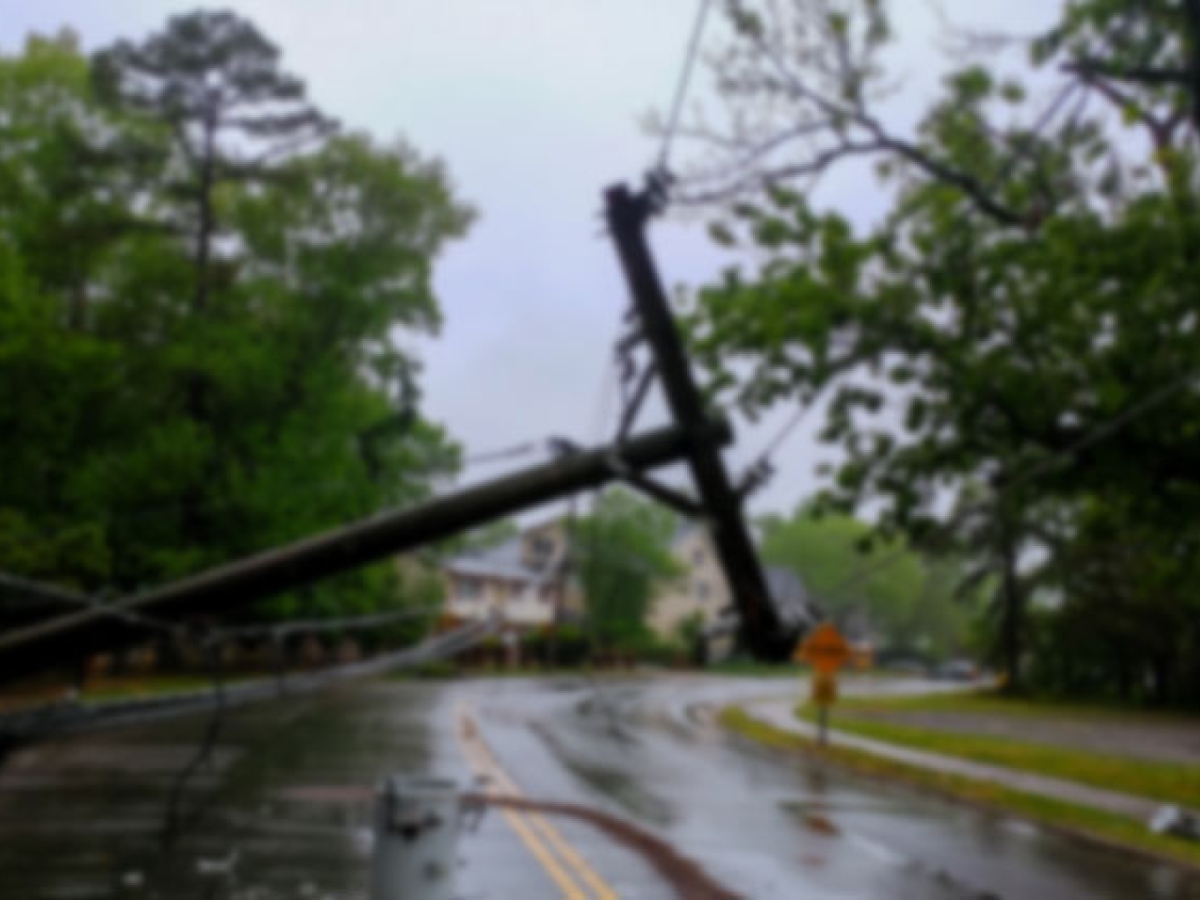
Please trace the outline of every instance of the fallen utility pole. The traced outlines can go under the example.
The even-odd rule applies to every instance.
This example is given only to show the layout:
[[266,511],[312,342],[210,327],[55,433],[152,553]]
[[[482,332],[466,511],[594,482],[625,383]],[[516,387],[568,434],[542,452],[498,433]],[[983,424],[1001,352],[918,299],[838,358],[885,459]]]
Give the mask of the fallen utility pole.
[[[10,681],[48,667],[72,664],[89,655],[129,644],[148,633],[134,618],[140,614],[182,623],[197,619],[211,619],[255,601],[431,543],[520,510],[603,485],[618,477],[609,463],[616,449],[607,446],[580,452],[405,509],[393,511],[239,561],[229,563],[101,607],[91,607],[0,634],[0,682]],[[697,440],[715,447],[732,439],[726,423],[709,421],[699,428],[665,427],[628,440],[619,450],[624,464],[635,473],[687,459]]]
[[743,519],[742,500],[731,483],[717,441],[707,438],[712,421],[692,374],[646,236],[646,226],[657,206],[652,185],[639,194],[620,184],[606,191],[606,218],[641,324],[642,334],[649,344],[674,421],[692,438],[687,459],[714,542],[741,617],[741,634],[756,657],[776,660],[788,658],[807,619],[801,610],[795,621],[786,620],[784,611],[771,601],[768,585]]

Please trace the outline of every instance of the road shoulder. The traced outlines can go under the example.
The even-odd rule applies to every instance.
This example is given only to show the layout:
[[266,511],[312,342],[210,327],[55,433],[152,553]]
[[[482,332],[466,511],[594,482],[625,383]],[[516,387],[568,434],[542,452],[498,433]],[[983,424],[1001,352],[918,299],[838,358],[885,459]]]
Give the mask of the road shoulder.
[[1151,833],[1144,823],[1159,803],[1151,799],[1121,794],[1071,782],[901,747],[837,731],[831,732],[831,746],[818,748],[812,724],[796,719],[792,698],[770,698],[727,707],[718,716],[721,725],[735,733],[783,751],[800,753],[872,777],[898,782],[950,798],[1020,816],[1041,825],[1124,852],[1135,853],[1200,869],[1200,844]]

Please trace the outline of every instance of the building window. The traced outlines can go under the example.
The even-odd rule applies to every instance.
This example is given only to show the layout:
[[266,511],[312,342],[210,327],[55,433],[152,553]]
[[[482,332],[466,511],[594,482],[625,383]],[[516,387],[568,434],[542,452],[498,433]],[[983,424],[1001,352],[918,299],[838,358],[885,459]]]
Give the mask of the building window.
[[551,536],[538,535],[530,538],[526,550],[528,564],[536,568],[540,568],[546,566],[553,556],[555,548],[555,542]]
[[463,600],[474,600],[479,599],[482,593],[482,584],[479,579],[470,577],[460,577],[456,579],[455,589],[455,593],[458,599]]
[[696,580],[693,585],[693,593],[696,599],[703,601],[707,600],[710,595],[710,587],[708,582],[703,580]]
[[545,603],[549,604],[554,602],[556,594],[556,588],[553,584],[542,585],[539,592],[541,600]]

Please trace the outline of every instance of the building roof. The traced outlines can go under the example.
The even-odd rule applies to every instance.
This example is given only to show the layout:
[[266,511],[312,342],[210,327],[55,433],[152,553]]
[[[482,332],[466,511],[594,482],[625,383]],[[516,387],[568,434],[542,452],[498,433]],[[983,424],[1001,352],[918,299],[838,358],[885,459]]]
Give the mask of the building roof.
[[561,551],[548,556],[536,564],[531,564],[525,546],[525,540],[529,534],[528,530],[495,545],[467,552],[444,562],[443,570],[449,574],[467,576],[504,579],[524,582],[541,583],[551,578],[561,576],[566,559]]
[[516,536],[494,546],[484,548],[452,558],[444,564],[444,568],[453,574],[525,580],[535,579],[543,575],[542,570],[527,564],[524,559],[522,537]]
[[[767,565],[763,569],[769,593],[769,600],[785,626],[800,627],[814,619],[810,596],[799,576],[789,568],[779,566]],[[729,633],[736,629],[741,618],[735,604],[730,604],[706,627],[706,633],[712,636]]]

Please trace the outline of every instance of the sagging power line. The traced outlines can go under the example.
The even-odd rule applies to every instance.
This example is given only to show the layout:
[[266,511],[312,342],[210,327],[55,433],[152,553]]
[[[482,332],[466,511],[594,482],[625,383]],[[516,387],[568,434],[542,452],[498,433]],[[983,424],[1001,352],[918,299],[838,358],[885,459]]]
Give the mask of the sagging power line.
[[[1146,395],[1123,411],[1044,460],[1002,482],[986,501],[977,501],[962,508],[939,528],[944,532],[952,532],[962,525],[969,514],[985,510],[1018,488],[1071,464],[1082,452],[1110,439],[1128,425],[1145,415],[1188,386],[1194,386],[1200,377],[1200,372],[1192,371]],[[828,589],[827,593],[833,595],[842,594],[901,561],[909,552],[907,547],[898,547]]]

